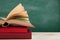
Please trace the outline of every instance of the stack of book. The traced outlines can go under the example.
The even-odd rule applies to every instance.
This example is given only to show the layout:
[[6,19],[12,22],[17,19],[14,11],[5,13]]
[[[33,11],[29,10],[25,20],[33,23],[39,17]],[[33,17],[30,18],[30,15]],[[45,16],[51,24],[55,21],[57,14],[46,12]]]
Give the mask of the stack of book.
[[27,13],[27,11],[25,11],[23,6],[21,5],[23,4],[20,4],[18,5],[10,12],[6,18],[0,17],[0,40],[2,38],[7,39],[11,39],[9,38],[14,39],[31,39],[32,38],[32,34],[31,30],[27,29],[30,28],[34,28],[34,26],[30,23]]
[[28,31],[28,28],[24,27],[7,27],[3,28],[0,28],[0,39],[31,39],[32,37],[32,33],[29,29]]

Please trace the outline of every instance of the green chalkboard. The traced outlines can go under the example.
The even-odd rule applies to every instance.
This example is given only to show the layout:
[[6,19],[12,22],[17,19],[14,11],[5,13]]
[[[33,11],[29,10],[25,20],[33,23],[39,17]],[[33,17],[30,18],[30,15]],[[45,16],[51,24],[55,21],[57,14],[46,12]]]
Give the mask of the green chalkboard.
[[31,23],[34,25],[35,25],[36,28],[32,29],[32,31],[37,32],[60,32],[60,11],[59,13],[60,9],[59,10],[60,6],[59,3],[60,5],[59,1],[60,2],[59,0],[0,0],[0,16],[5,17],[6,17],[11,10],[17,5],[20,3],[22,3],[25,8],[28,12],[28,14],[30,18]]

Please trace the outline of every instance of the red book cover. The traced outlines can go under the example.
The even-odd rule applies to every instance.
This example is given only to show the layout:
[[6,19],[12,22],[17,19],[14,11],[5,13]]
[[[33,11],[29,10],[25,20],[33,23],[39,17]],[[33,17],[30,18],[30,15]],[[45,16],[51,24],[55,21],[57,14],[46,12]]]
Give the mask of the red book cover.
[[0,39],[31,39],[32,37],[32,32],[30,30],[27,32],[0,32]]
[[27,32],[27,28],[25,27],[3,27],[1,28],[0,29],[0,33],[3,32]]

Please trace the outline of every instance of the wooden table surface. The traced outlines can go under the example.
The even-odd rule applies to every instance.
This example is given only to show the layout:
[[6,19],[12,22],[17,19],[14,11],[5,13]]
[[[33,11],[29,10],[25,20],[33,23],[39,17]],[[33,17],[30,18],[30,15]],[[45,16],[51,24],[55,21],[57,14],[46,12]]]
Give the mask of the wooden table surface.
[[0,39],[1,40],[60,40],[60,32],[33,32],[32,35],[32,39]]

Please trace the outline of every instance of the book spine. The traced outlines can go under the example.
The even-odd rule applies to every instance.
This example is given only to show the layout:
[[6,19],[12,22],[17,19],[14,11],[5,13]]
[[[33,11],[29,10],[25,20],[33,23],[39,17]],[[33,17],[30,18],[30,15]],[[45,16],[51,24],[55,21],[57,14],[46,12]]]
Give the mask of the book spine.
[[0,35],[0,39],[31,39],[32,37],[32,32],[30,31],[25,33],[23,32],[4,32],[6,33],[1,32]]

